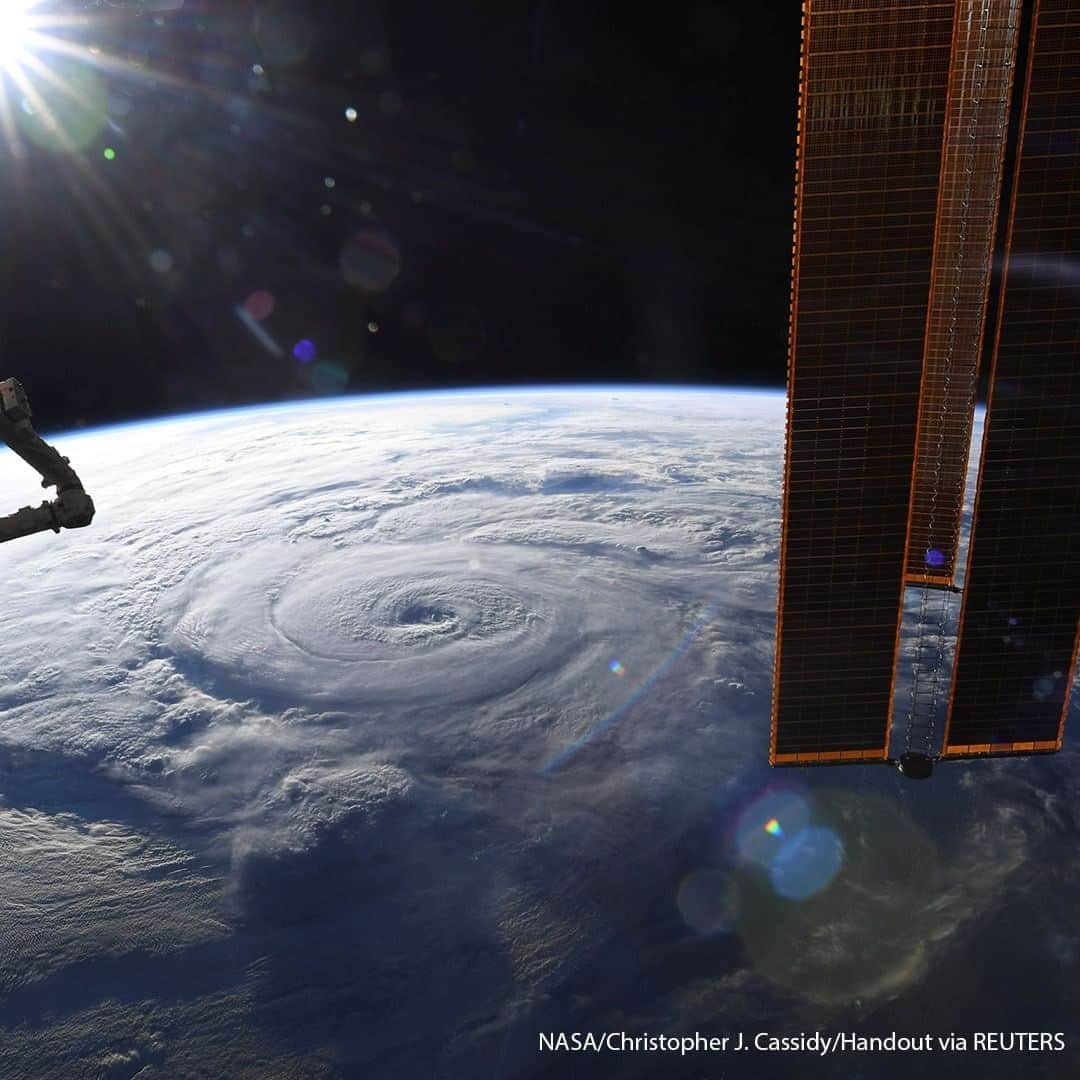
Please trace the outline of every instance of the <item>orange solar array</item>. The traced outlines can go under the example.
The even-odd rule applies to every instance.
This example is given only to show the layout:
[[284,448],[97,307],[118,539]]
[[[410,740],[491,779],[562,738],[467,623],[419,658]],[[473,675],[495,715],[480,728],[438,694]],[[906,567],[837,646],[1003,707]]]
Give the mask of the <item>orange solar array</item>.
[[789,367],[788,420],[770,762],[780,764],[882,759],[886,757],[904,565],[905,545],[955,3],[903,0],[805,0],[802,54]]
[[1080,0],[1035,0],[1020,145],[1009,226],[1008,251],[967,576],[944,751],[946,757],[1059,750],[1076,662],[1080,613]]
[[926,332],[906,561],[909,583],[951,584],[954,576],[973,419],[975,395],[992,264],[1020,15],[1020,0],[958,0],[954,30],[934,247],[932,280]]

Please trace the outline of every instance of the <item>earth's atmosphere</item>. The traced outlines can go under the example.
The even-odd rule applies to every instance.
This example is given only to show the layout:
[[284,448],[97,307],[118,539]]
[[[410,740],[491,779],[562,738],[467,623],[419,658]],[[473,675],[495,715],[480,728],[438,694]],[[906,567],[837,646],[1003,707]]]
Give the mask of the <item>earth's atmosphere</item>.
[[[783,395],[721,391],[592,389],[362,398],[211,414],[48,438],[71,456],[99,508],[90,530],[24,539],[0,548],[5,594],[0,676],[0,1077],[620,1077],[1066,1077],[1080,1076],[1080,808],[1076,730],[1057,756],[941,766],[930,783],[910,783],[884,767],[769,771],[767,759],[784,422]],[[1067,1049],[1048,1053],[711,1053],[541,1053],[540,1032],[965,1034],[986,1031],[1064,1032]],[[827,841],[791,879],[762,867],[747,836],[781,831],[774,819],[812,824]],[[0,480],[8,510],[41,498],[33,473],[4,452]]]

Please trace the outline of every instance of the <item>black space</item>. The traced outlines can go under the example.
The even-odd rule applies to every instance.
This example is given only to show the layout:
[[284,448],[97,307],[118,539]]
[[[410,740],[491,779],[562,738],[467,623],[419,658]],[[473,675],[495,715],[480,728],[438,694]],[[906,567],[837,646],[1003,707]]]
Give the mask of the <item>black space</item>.
[[[182,3],[153,13],[149,4],[46,4],[40,10],[83,13],[85,19],[48,28],[49,35],[123,64],[95,68],[105,105],[84,107],[90,133],[64,148],[27,135],[25,89],[6,74],[7,100],[19,135],[0,139],[0,376],[22,379],[43,429],[326,393],[480,385],[613,382],[783,386],[785,374],[800,16],[798,3],[674,2],[639,4],[545,0]],[[258,289],[274,296],[274,311],[257,325],[279,345],[261,344],[236,311]],[[368,241],[360,280],[346,281],[341,255],[355,236]],[[37,57],[85,90],[67,61],[46,48]],[[292,355],[298,340],[314,342],[318,355],[306,364]]]

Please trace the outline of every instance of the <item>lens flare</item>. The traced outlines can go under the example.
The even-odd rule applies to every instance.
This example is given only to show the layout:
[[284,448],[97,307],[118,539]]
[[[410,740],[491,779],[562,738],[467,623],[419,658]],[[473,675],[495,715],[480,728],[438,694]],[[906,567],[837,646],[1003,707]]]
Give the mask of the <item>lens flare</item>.
[[293,347],[293,354],[296,359],[305,365],[315,360],[317,350],[315,345],[310,339],[302,339]]
[[0,69],[7,71],[18,67],[24,55],[33,33],[33,24],[29,11],[39,0],[5,0],[0,6]]
[[685,924],[698,935],[707,936],[730,932],[733,928],[739,911],[738,896],[734,881],[730,875],[719,869],[703,868],[692,872],[680,884],[676,897],[676,905]]
[[275,298],[269,291],[260,289],[250,294],[244,303],[244,308],[252,318],[261,322],[270,317],[275,309]]
[[804,900],[821,892],[835,879],[844,862],[844,848],[842,842],[832,829],[811,824],[782,846],[769,868],[770,881],[778,894],[788,900]]
[[769,869],[788,836],[795,836],[810,824],[810,808],[806,800],[797,792],[786,790],[767,790],[753,800],[739,815],[733,835],[735,854],[741,859]]

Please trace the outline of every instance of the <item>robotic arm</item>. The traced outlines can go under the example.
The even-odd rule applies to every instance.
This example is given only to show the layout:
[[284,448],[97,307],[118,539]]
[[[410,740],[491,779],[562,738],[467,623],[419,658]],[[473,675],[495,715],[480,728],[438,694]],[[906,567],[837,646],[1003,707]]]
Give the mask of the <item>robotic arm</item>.
[[41,475],[43,488],[56,486],[58,498],[35,507],[25,507],[8,516],[0,516],[0,543],[51,529],[57,533],[63,528],[81,528],[91,524],[95,510],[93,502],[83,489],[81,482],[65,457],[38,436],[31,425],[31,411],[24,389],[16,379],[0,380],[0,439]]

